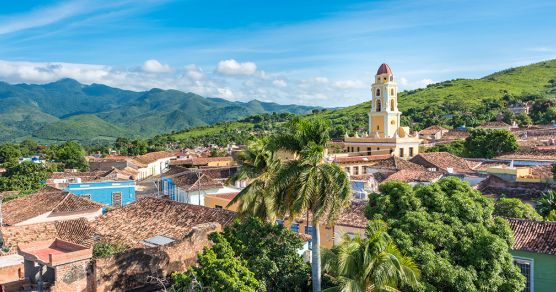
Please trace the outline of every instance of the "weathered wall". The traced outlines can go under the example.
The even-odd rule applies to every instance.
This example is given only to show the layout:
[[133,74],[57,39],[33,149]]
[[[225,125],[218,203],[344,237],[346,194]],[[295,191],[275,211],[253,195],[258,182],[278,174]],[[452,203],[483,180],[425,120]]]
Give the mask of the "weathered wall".
[[153,248],[138,248],[132,249],[120,254],[106,258],[95,259],[94,269],[96,285],[96,291],[122,291],[133,288],[144,286],[149,276],[163,278],[169,275],[173,272],[181,272],[186,270],[190,266],[196,262],[197,253],[201,251],[204,246],[210,246],[210,241],[207,235],[213,232],[221,230],[221,226],[217,223],[208,223],[195,226],[189,234],[182,240],[165,246]]
[[94,279],[92,271],[92,265],[91,260],[84,260],[58,266],[55,269],[56,280],[55,284],[51,289],[52,292],[84,292],[95,291],[94,286]]
[[23,279],[23,274],[24,268],[22,263],[17,264],[9,266],[0,267],[0,285],[16,281],[19,281],[22,277]]

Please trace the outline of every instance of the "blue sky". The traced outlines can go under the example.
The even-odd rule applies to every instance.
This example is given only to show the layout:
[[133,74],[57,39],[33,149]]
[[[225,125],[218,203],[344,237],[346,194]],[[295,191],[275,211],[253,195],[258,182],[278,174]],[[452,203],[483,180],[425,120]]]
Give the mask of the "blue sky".
[[259,99],[268,101],[329,106],[346,106],[370,99],[368,89],[378,66],[384,62],[389,63],[402,90],[423,87],[430,83],[455,78],[477,78],[505,68],[527,64],[556,57],[556,1],[283,1],[197,1],[118,0],[104,1],[77,0],[73,1],[5,1],[0,7],[0,79],[12,83],[44,83],[67,77],[86,83],[101,83],[140,91],[154,87],[179,89],[204,95],[239,100]]

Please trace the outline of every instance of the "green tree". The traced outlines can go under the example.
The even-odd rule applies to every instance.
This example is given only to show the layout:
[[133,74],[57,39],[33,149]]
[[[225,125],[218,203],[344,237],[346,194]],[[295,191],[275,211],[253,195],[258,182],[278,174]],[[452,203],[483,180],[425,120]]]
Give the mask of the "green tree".
[[379,186],[379,193],[371,194],[366,214],[369,219],[383,219],[389,224],[389,232],[403,253],[413,258],[421,268],[422,277],[416,291],[520,291],[524,288],[525,280],[516,266],[509,251],[513,240],[511,230],[507,221],[502,218],[492,216],[494,208],[492,201],[457,178],[451,177],[429,185],[418,185],[413,188],[407,184],[397,181],[384,183]]
[[555,192],[551,190],[544,193],[541,196],[536,202],[536,208],[539,214],[543,216],[548,216],[551,211],[556,210],[556,192]]
[[552,168],[553,179],[556,180],[556,164],[554,164],[553,163]]
[[146,154],[148,150],[148,145],[146,141],[141,139],[136,140],[132,141],[127,151],[128,155],[136,156]]
[[437,144],[432,147],[426,149],[426,152],[448,152],[455,155],[460,157],[464,155],[464,141],[462,140],[457,140],[446,144]]
[[267,144],[268,139],[256,139],[248,143],[247,149],[240,154],[238,159],[241,166],[236,174],[231,179],[232,182],[248,180],[250,182],[228,205],[228,207],[239,201],[238,212],[240,216],[254,216],[261,218],[270,222],[274,222],[276,216],[273,193],[271,187],[272,180],[279,166],[279,161],[274,153],[268,149]]
[[364,239],[358,236],[350,238],[346,235],[341,244],[330,250],[323,250],[323,270],[334,277],[340,285],[323,291],[361,292],[372,291],[396,291],[399,286],[416,286],[420,275],[420,270],[412,259],[403,255],[387,232],[386,222],[379,220],[369,221]]
[[495,201],[495,202],[493,215],[508,218],[516,218],[532,220],[539,220],[539,221],[543,219],[531,205],[524,203],[520,200],[516,198],[501,198]]
[[17,164],[21,155],[21,153],[19,149],[20,148],[15,145],[11,144],[2,144],[4,145],[0,145],[0,165],[7,166],[9,166]]
[[222,234],[225,239],[229,242],[235,254],[246,261],[246,265],[254,274],[256,279],[264,283],[267,291],[304,291],[308,288],[310,275],[310,269],[298,252],[303,246],[303,242],[298,235],[279,225],[272,223],[267,223],[259,219],[252,217],[248,217],[242,222],[237,221],[232,225],[225,228]]
[[51,160],[58,162],[62,164],[63,168],[68,169],[77,169],[81,171],[87,171],[89,166],[85,158],[85,151],[79,143],[71,141],[69,141],[62,144],[58,145],[51,146],[49,150],[49,155]]
[[271,149],[288,153],[297,159],[286,160],[282,163],[273,179],[273,187],[275,194],[275,207],[279,215],[288,216],[294,218],[306,212],[310,213],[312,217],[312,279],[313,291],[321,291],[321,268],[319,223],[324,222],[329,225],[334,222],[342,210],[349,202],[351,191],[348,176],[339,165],[326,162],[324,158],[326,144],[329,140],[328,129],[328,124],[320,120],[296,120],[291,124],[290,131],[274,136],[270,145]]
[[8,168],[5,174],[0,177],[0,191],[8,190],[12,190],[26,192],[30,192],[35,191],[41,188],[46,180],[48,175],[48,168],[42,164],[30,162],[26,161]]
[[36,154],[36,153],[38,149],[38,144],[35,140],[29,139],[24,139],[19,145],[20,150],[23,156],[27,156],[31,155]]
[[506,130],[490,129],[475,129],[471,131],[470,136],[466,138],[464,143],[465,155],[469,157],[492,158],[503,153],[516,151],[518,147],[515,135]]
[[516,116],[516,121],[520,128],[521,127],[525,127],[530,125],[533,124],[533,121],[530,116],[525,113],[522,113]]
[[174,282],[173,288],[177,291],[204,291],[208,289],[212,291],[257,291],[261,286],[259,282],[251,271],[246,266],[246,262],[236,257],[232,248],[226,239],[219,233],[213,233],[208,236],[214,244],[212,247],[204,247],[197,260],[198,265],[192,267],[184,273],[175,273],[171,275]]

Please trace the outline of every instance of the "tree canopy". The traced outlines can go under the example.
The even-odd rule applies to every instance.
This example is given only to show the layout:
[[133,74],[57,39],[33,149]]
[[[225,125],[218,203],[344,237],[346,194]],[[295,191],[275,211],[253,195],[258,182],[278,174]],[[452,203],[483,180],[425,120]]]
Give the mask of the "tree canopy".
[[413,188],[407,184],[397,181],[387,182],[379,186],[379,193],[371,194],[366,214],[369,219],[384,219],[390,227],[389,232],[401,251],[414,259],[421,266],[422,278],[416,291],[521,291],[525,283],[524,278],[514,264],[509,249],[512,242],[512,234],[506,219],[492,217],[494,207],[492,201],[457,178],[451,177],[429,185],[418,185]]
[[0,165],[7,166],[13,165],[17,164],[22,154],[18,146],[11,144],[3,144],[1,145],[0,146]]
[[26,161],[9,168],[7,170],[0,178],[0,191],[7,190],[7,191],[12,190],[26,192],[30,192],[35,191],[41,188],[46,180],[48,175],[48,168],[43,164]]
[[53,145],[49,147],[48,151],[48,155],[51,160],[58,162],[62,164],[63,168],[68,169],[78,169],[82,171],[88,170],[88,163],[85,159],[85,151],[79,143],[71,141],[69,141],[59,145]]
[[495,202],[493,215],[508,218],[516,218],[532,220],[541,220],[543,219],[531,205],[527,204],[516,198],[501,198],[495,201]]
[[514,151],[518,149],[517,141],[515,135],[506,130],[492,129],[475,129],[471,131],[470,136],[466,138],[464,144],[465,152],[465,156],[471,157],[488,158],[492,158],[503,153]]

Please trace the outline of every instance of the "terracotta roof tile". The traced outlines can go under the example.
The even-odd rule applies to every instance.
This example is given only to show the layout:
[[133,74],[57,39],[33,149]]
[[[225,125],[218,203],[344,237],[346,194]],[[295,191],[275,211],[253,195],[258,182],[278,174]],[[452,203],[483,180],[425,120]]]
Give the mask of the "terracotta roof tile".
[[55,221],[55,226],[57,234],[57,237],[63,240],[83,245],[88,247],[93,245],[93,240],[94,232],[89,223],[85,218],[80,218],[73,220]]
[[339,164],[350,163],[364,162],[371,161],[382,160],[390,158],[391,157],[390,153],[385,155],[380,155],[360,156],[354,156],[340,157],[336,157],[334,158],[334,162]]
[[209,196],[224,199],[228,201],[230,201],[234,199],[239,193],[240,192],[231,192],[229,193],[223,193],[207,194],[207,196]]
[[396,156],[391,156],[386,159],[378,161],[377,163],[372,165],[372,168],[386,170],[392,170],[392,171],[408,169],[409,170],[425,170],[424,166],[419,165],[407,160],[402,159]]
[[163,151],[159,151],[155,152],[152,152],[142,155],[134,157],[133,160],[137,161],[143,164],[147,164],[147,165],[160,159],[174,157],[176,156],[175,153]]
[[48,179],[63,179],[76,178],[80,178],[84,181],[90,181],[99,179],[106,176],[109,172],[110,171],[105,171],[83,172],[74,172],[68,171],[66,172],[54,172],[50,174],[49,173]]
[[514,243],[512,248],[515,250],[527,251],[552,255],[556,255],[556,222],[536,221],[521,219],[507,219],[514,234]]
[[487,122],[477,127],[478,128],[492,129],[499,128],[509,128],[512,126],[504,122],[498,121],[494,121],[492,122]]
[[365,216],[364,211],[368,203],[369,202],[363,201],[352,201],[349,206],[344,209],[336,222],[336,225],[348,226],[360,228],[366,228],[367,224],[368,224],[368,220]]
[[4,224],[13,225],[49,212],[66,212],[90,210],[98,209],[104,207],[101,204],[82,198],[76,196],[67,192],[52,187],[46,186],[38,192],[9,201],[2,206]]
[[412,162],[418,164],[426,168],[437,168],[438,171],[448,172],[448,168],[452,168],[454,172],[458,173],[471,174],[475,172],[469,165],[465,159],[459,157],[447,152],[432,152],[430,153],[421,153],[409,160]]
[[419,130],[419,134],[424,135],[433,135],[439,132],[444,131],[448,131],[448,129],[442,127],[437,125],[433,125],[433,126],[428,127],[420,131]]
[[434,182],[440,179],[444,174],[440,172],[435,172],[424,170],[415,170],[405,169],[397,172],[387,177],[385,181],[397,180],[409,183],[410,182]]
[[194,172],[188,171],[184,172],[171,176],[171,177],[175,185],[186,191],[202,189],[200,190],[223,187],[223,183],[218,181],[214,179],[208,175],[202,172]]
[[141,246],[141,241],[157,235],[167,236],[178,240],[183,238],[194,226],[205,223],[216,222],[223,226],[230,224],[235,217],[235,213],[224,209],[215,209],[202,206],[186,204],[164,199],[152,198],[144,198],[118,209],[109,212],[105,215],[92,222],[92,226],[99,237],[103,240],[122,243],[132,247],[135,246]]
[[386,63],[382,63],[384,64],[381,64],[377,71],[377,74],[375,75],[387,74],[393,75],[391,68]]
[[171,163],[173,165],[206,165],[210,162],[229,162],[233,161],[233,158],[229,156],[224,156],[226,157],[199,157],[187,159],[176,160],[172,160]]

